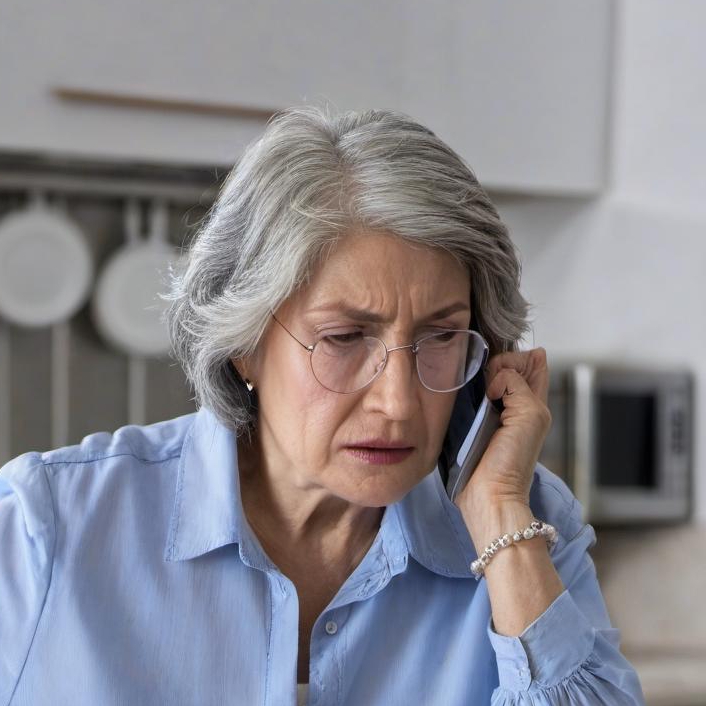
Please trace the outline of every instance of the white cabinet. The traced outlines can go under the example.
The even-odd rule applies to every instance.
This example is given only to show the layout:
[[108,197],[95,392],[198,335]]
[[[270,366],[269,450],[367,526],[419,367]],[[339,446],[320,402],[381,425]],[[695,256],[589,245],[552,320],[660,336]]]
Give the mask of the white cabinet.
[[203,113],[59,100],[51,89],[61,86],[213,104],[235,104],[276,109],[305,101],[329,101],[337,108],[385,107],[403,110],[431,127],[465,157],[484,184],[495,189],[591,193],[601,188],[606,160],[606,123],[611,53],[611,0],[483,0],[386,0],[215,1],[203,3],[169,0],[124,0],[118,3],[65,0],[60,10],[49,0],[36,0],[33,4],[13,3],[4,8],[0,31],[0,79],[5,91],[0,116],[0,148],[187,163],[229,164],[262,128],[263,121]]
[[612,65],[612,2],[600,0],[533,0],[529,2],[498,0],[484,3],[460,3],[454,26],[449,27],[453,54],[448,75],[454,77],[444,87],[452,95],[439,119],[439,131],[467,157],[485,185],[520,191],[595,193],[605,184],[608,156],[609,111]]

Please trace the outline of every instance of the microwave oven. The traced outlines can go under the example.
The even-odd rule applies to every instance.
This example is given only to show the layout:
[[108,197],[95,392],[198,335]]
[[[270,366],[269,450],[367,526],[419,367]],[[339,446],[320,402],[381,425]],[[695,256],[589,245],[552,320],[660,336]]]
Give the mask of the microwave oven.
[[693,377],[688,371],[650,369],[603,363],[573,362],[551,367],[548,404],[552,417],[552,426],[541,453],[540,462],[565,481],[581,504],[584,521],[596,525],[632,525],[640,523],[675,523],[687,521],[691,516],[693,505]]

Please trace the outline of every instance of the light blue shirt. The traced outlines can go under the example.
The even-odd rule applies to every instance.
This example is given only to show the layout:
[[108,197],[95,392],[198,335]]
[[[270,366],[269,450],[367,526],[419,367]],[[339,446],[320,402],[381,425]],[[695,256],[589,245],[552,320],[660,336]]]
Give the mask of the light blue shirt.
[[[235,437],[204,408],[196,414],[145,427],[131,426],[86,437],[80,445],[17,457],[0,471],[0,706],[153,706],[295,706],[299,603],[294,586],[267,557],[246,521],[241,502]],[[595,542],[594,528],[581,522],[579,505],[561,480],[538,465],[530,496],[534,515],[556,526],[560,537],[551,557],[567,589],[518,637],[501,636],[493,630],[486,579],[474,580],[469,565],[477,556],[460,513],[447,496],[438,472],[430,473],[400,501],[387,507],[375,542],[315,624],[311,635],[309,703],[316,706],[414,706],[644,704],[637,674],[619,651],[619,631],[611,627],[588,550]]]

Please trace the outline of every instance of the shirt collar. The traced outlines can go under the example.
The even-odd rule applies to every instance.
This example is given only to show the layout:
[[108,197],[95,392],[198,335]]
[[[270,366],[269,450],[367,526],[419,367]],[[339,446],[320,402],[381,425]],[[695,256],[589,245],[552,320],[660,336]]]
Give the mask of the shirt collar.
[[[235,434],[221,423],[209,409],[201,408],[194,416],[194,420],[185,437],[178,468],[174,508],[172,513],[164,557],[166,561],[179,561],[192,559],[229,544],[238,543],[241,558],[247,565],[267,571],[277,570],[264,552],[246,521],[241,498]],[[407,553],[430,571],[449,577],[471,577],[470,564],[477,556],[460,512],[447,495],[437,470],[429,474],[398,502],[386,508],[380,530],[382,548],[389,563],[399,566],[405,563]]]
[[191,559],[230,543],[239,542],[241,537],[243,512],[241,501],[235,435],[218,421],[208,409],[202,407],[194,416],[193,422],[186,433],[179,461],[174,506],[171,518],[165,556],[166,561],[177,561]]
[[436,468],[419,483],[401,500],[394,506],[400,519],[400,526],[405,538],[409,553],[421,564],[431,571],[444,576],[463,578],[473,576],[469,565],[478,557],[459,509],[448,497],[439,473]]

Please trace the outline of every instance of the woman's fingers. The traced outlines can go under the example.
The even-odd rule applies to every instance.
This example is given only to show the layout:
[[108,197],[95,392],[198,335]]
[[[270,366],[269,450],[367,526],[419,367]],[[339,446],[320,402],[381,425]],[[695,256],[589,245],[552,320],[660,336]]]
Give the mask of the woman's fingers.
[[547,433],[551,424],[551,415],[547,406],[549,378],[546,356],[546,352],[542,347],[528,351],[504,353],[493,357],[486,368],[487,379],[486,394],[491,399],[502,399],[505,410],[501,417],[503,424],[513,423],[523,417],[533,420],[530,424],[543,434]]
[[501,381],[494,382],[500,372],[505,369],[516,371],[525,381],[530,390],[543,402],[547,402],[549,379],[546,353],[545,349],[540,347],[527,351],[501,353],[494,356],[490,359],[485,369],[487,394],[489,398],[496,399],[502,396],[504,389],[500,389]]
[[466,487],[459,497],[459,507],[468,507],[474,512],[478,503],[503,502],[512,499],[528,504],[533,473],[542,445],[551,425],[551,415],[547,406],[548,373],[545,349],[539,348],[524,352],[510,352],[494,356],[488,363],[486,370],[486,394],[491,399],[502,399],[504,408],[501,414],[501,427],[496,431]]
[[545,401],[531,389],[524,377],[515,369],[503,368],[496,375],[488,387],[486,392],[489,399],[502,399],[504,408],[501,417],[504,425],[523,418],[527,420],[534,419],[530,425],[545,435],[551,424],[551,415]]
[[486,391],[487,396],[491,399],[502,399],[506,405],[517,406],[523,399],[532,400],[539,399],[533,392],[525,379],[518,371],[508,368],[503,368],[498,371],[487,386]]

